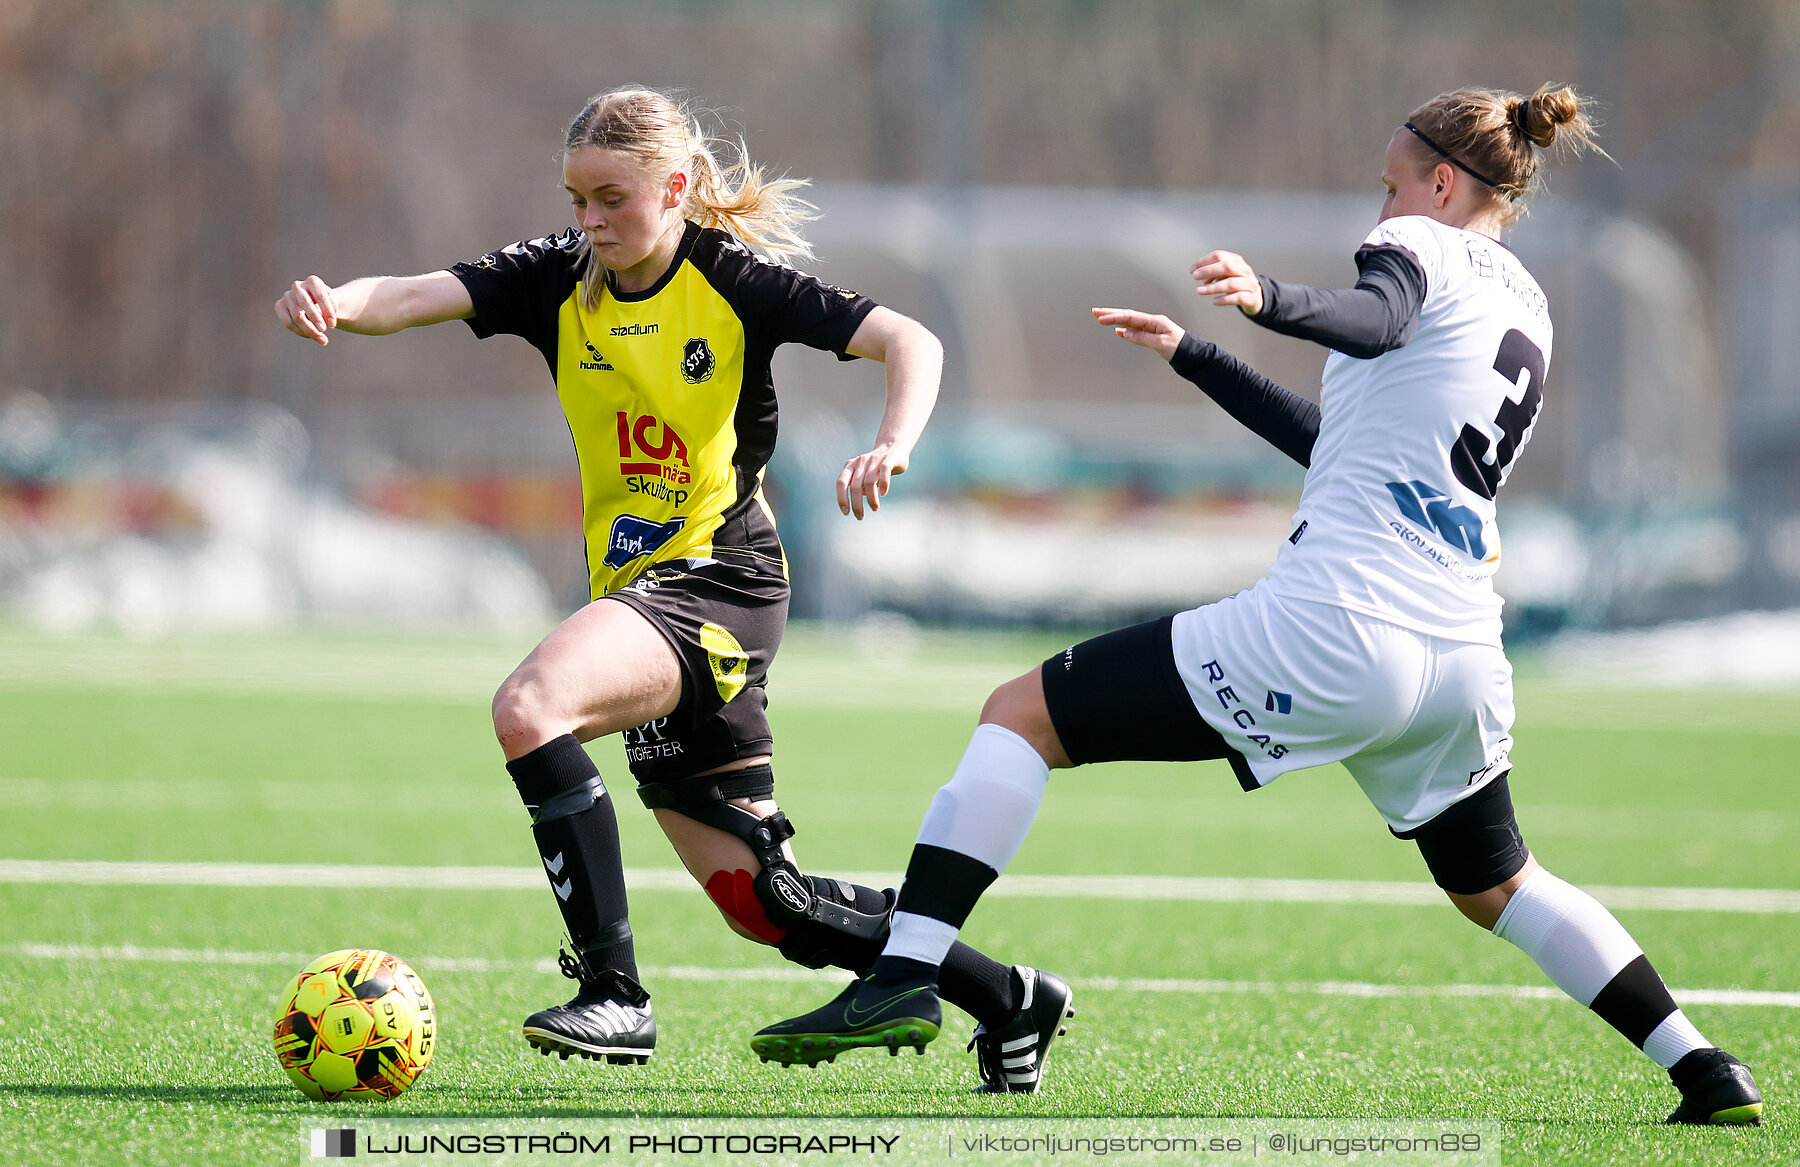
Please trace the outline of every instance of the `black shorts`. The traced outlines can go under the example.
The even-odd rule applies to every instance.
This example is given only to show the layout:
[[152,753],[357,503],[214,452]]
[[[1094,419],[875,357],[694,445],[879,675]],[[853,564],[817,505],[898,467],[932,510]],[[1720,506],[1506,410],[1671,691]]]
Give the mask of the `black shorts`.
[[766,713],[765,678],[785,628],[790,589],[781,561],[731,548],[719,548],[714,559],[670,561],[652,566],[630,584],[605,598],[625,603],[648,618],[674,649],[682,670],[682,695],[674,713],[623,734],[628,766],[639,783],[679,779],[741,759],[771,753],[772,737]]
[[1043,662],[1041,673],[1047,710],[1065,752],[1076,765],[1123,760],[1194,761],[1227,758],[1241,780],[1249,771],[1247,761],[1198,713],[1176,667],[1171,634],[1172,617],[1164,617],[1084,641]]
[[1421,826],[1395,836],[1415,841],[1436,883],[1447,892],[1472,896],[1496,887],[1518,873],[1530,856],[1517,824],[1507,779],[1509,771],[1491,780],[1477,792],[1454,804]]

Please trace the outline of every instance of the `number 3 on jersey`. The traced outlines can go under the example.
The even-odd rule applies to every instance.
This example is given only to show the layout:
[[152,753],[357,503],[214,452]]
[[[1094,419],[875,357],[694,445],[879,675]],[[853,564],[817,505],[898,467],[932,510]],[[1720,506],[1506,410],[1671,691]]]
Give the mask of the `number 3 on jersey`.
[[1487,434],[1472,425],[1465,425],[1452,452],[1452,466],[1458,481],[1485,499],[1493,500],[1541,406],[1546,363],[1541,349],[1522,332],[1512,328],[1501,340],[1493,370],[1517,388],[1522,373],[1527,375],[1527,384],[1518,402],[1505,398],[1493,422],[1502,432],[1492,460],[1488,460],[1490,440]]

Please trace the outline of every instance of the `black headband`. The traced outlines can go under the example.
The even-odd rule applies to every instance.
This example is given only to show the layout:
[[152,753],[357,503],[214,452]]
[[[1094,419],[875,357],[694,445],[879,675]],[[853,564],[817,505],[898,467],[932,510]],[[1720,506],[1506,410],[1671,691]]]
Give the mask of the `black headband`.
[[1403,127],[1414,134],[1432,150],[1453,165],[1496,191],[1502,191],[1501,184],[1495,182],[1455,157],[1410,122],[1406,122]]

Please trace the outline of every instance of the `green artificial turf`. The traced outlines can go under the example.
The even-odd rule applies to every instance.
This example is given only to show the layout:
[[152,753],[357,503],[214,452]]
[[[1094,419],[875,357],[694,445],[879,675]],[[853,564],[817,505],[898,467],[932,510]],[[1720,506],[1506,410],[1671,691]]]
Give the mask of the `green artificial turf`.
[[[539,1058],[518,1037],[519,1020],[570,991],[547,965],[561,925],[542,886],[505,890],[157,884],[15,867],[0,892],[0,1162],[250,1163],[308,1161],[312,1129],[353,1127],[380,1141],[434,1133],[610,1139],[602,1154],[390,1155],[392,1162],[704,1162],[710,1157],[630,1139],[757,1134],[898,1139],[879,1161],[1044,1161],[1055,1139],[1197,1138],[1200,1152],[1110,1151],[1121,1162],[1240,1162],[1205,1140],[1257,1140],[1261,1162],[1274,1135],[1417,1138],[1435,1131],[1480,1134],[1479,1153],[1348,1158],[1358,1162],[1764,1163],[1800,1160],[1785,1114],[1800,1059],[1800,1010],[1789,1004],[1704,1004],[1688,1010],[1702,1030],[1753,1066],[1770,1104],[1757,1130],[1671,1130],[1657,1125],[1676,1100],[1663,1075],[1584,1009],[1564,1000],[1498,995],[1497,986],[1546,984],[1521,953],[1461,920],[1449,906],[991,895],[964,934],[999,958],[1051,968],[1075,984],[1079,1013],[1037,1097],[971,1097],[970,1021],[955,1013],[926,1057],[859,1054],[812,1072],[757,1064],[745,1040],[758,1025],[820,1004],[841,979],[797,970],[729,933],[697,889],[634,891],[633,924],[661,1029],[655,1060],[643,1069]],[[531,867],[535,854],[486,724],[486,695],[529,644],[338,635],[168,641],[52,638],[0,629],[0,860]],[[1599,692],[1521,670],[1513,787],[1525,836],[1545,864],[1572,881],[1606,886],[1800,889],[1800,813],[1792,809],[1800,694]],[[898,872],[932,792],[953,769],[984,693],[1056,647],[1039,636],[847,636],[800,629],[791,636],[771,686],[780,795],[808,870]],[[1428,882],[1415,849],[1393,839],[1340,768],[1298,774],[1246,796],[1223,765],[1121,765],[1058,775],[1014,873]],[[437,998],[442,1036],[434,1063],[412,1092],[385,1106],[314,1104],[288,1085],[268,1046],[278,990],[310,955],[347,946],[383,947],[412,962]],[[1674,989],[1795,992],[1800,933],[1795,914],[1630,908],[1617,911]],[[610,742],[593,747],[618,799],[629,869],[676,868]],[[993,1151],[995,1136],[1039,1141],[1037,1150]],[[792,1161],[872,1157],[814,1149]],[[718,1161],[775,1162],[783,1156],[719,1154]]]

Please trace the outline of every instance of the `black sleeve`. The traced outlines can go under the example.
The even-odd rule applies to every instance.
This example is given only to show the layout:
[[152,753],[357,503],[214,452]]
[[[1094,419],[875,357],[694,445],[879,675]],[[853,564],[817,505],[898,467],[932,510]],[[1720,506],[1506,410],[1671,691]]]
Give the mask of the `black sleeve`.
[[1360,248],[1355,257],[1361,275],[1353,288],[1326,290],[1259,276],[1265,305],[1260,313],[1250,319],[1276,332],[1320,343],[1354,358],[1368,359],[1404,345],[1412,338],[1427,293],[1425,272],[1415,257],[1405,249],[1391,244]]
[[1184,336],[1170,362],[1175,372],[1197,385],[1233,417],[1302,466],[1309,466],[1311,452],[1320,428],[1320,406],[1272,382],[1214,344],[1189,333]]
[[556,365],[557,329],[561,304],[571,295],[580,276],[580,233],[572,228],[559,235],[519,242],[474,261],[455,264],[450,268],[469,292],[476,313],[467,322],[477,337],[484,339],[497,334],[520,335],[543,353],[554,372]]
[[[840,360],[854,359],[845,350],[860,325],[877,303],[855,292],[831,285],[809,274],[749,252],[742,244],[728,237],[718,242],[716,263],[700,269],[731,302],[749,331],[771,349],[789,341],[836,353]],[[694,259],[698,267],[706,249],[696,247]]]

